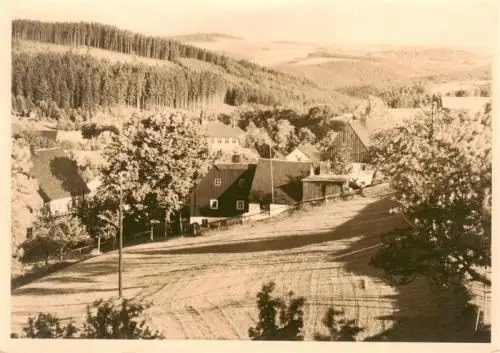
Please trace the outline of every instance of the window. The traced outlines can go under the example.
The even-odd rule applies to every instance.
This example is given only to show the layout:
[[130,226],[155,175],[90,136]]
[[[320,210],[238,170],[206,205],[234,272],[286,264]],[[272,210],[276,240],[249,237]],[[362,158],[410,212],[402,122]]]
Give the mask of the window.
[[229,141],[229,139],[223,138],[222,141],[223,139],[223,143],[228,143]]
[[243,200],[237,200],[236,203],[236,209],[241,211],[244,210],[245,206],[245,204]]
[[366,165],[361,165],[360,167],[361,171],[366,171]]
[[221,186],[221,178],[215,178],[214,183],[215,186]]
[[245,182],[246,180],[242,178],[238,180],[238,184],[239,188],[243,188],[245,186]]
[[216,199],[211,199],[210,202],[210,209],[217,210],[218,208],[218,200]]

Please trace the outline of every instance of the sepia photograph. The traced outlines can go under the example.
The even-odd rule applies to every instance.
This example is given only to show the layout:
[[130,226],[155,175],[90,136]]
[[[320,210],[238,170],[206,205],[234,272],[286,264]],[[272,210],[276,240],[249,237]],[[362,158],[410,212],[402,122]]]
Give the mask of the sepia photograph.
[[470,343],[492,344],[492,249],[493,81],[499,3],[495,0],[415,1],[377,0],[144,0],[18,0],[10,2],[7,80],[11,91],[4,96],[11,120],[4,129],[10,156],[10,196],[3,199],[11,219],[6,227],[10,283],[5,318],[9,323],[9,346],[34,339],[69,340],[73,339],[239,341],[306,341],[331,351],[327,342]]

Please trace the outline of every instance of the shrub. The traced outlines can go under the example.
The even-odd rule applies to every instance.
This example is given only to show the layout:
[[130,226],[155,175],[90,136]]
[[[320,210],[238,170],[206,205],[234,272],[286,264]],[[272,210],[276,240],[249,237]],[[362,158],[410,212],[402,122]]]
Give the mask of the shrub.
[[[60,319],[53,315],[48,313],[41,313],[35,318],[30,317],[28,320],[28,326],[23,328],[24,338],[74,338],[97,339],[164,339],[163,335],[157,331],[153,332],[149,327],[145,325],[145,320],[138,320],[143,311],[152,304],[132,303],[126,299],[122,300],[120,305],[116,305],[110,301],[104,301],[101,299],[94,302],[92,306],[87,306],[87,312],[86,321],[81,329],[77,328],[71,320],[65,327],[61,326]],[[10,338],[19,338],[18,334],[12,333]],[[80,332],[79,336],[76,335]]]
[[157,331],[153,332],[146,324],[145,320],[138,321],[139,316],[143,311],[151,306],[151,304],[132,303],[124,299],[119,307],[110,301],[105,302],[101,299],[93,303],[93,308],[87,306],[87,318],[83,328],[82,338],[127,339],[161,339],[165,337]]
[[356,341],[356,337],[363,329],[355,325],[355,320],[347,320],[343,318],[337,320],[335,316],[344,315],[344,312],[341,310],[336,310],[331,306],[326,313],[322,321],[323,325],[328,329],[328,334],[324,335],[325,334],[316,333],[313,340],[320,341]]
[[[26,338],[39,338],[43,339],[58,338],[76,338],[73,336],[77,333],[78,329],[74,326],[73,322],[68,323],[66,326],[62,327],[60,321],[60,319],[53,315],[48,313],[41,313],[35,318],[30,317],[28,320],[28,326],[23,329]],[[14,334],[13,336],[18,336]]]
[[[288,304],[281,298],[272,298],[271,295],[275,287],[275,282],[270,282],[262,286],[261,290],[257,295],[257,303],[259,311],[259,320],[256,326],[249,328],[249,336],[251,340],[255,340],[300,341],[304,339],[302,334],[303,322],[303,312],[302,308],[305,303],[305,298],[301,297],[293,298],[294,293],[290,291],[289,296]],[[279,319],[279,323],[277,323],[277,315]]]

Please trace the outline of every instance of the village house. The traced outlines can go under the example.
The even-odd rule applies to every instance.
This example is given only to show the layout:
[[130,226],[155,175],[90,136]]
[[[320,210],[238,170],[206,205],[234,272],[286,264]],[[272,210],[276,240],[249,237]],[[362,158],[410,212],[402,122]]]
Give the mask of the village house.
[[201,122],[202,128],[202,132],[206,137],[208,142],[209,148],[212,152],[225,153],[230,153],[238,150],[244,137],[245,132],[235,125],[231,126],[225,124],[219,121],[209,121],[202,119]]
[[62,149],[56,148],[36,150],[32,145],[29,150],[31,150],[33,166],[32,165],[31,173],[38,183],[39,187],[39,193],[44,203],[53,215],[64,215],[69,213],[84,196],[90,192],[89,188],[79,173],[76,165],[65,153]]
[[336,133],[332,146],[332,153],[344,147],[348,148],[350,151],[350,160],[354,163],[366,163],[368,155],[368,151],[371,145],[370,133],[365,124],[358,120],[345,121],[345,127]]
[[249,191],[252,184],[256,164],[231,163],[222,163],[218,164],[214,164],[192,193],[190,199],[190,224],[197,223],[201,225],[219,220],[240,216],[249,211]]
[[325,200],[329,198],[340,196],[348,185],[349,179],[347,175],[341,175],[323,174],[317,175],[311,167],[309,175],[302,179],[302,202],[307,202]]
[[256,168],[249,196],[249,210],[247,216],[257,215],[267,210],[271,216],[285,211],[302,200],[302,187],[301,180],[308,175],[310,170],[314,164],[310,162],[301,162],[271,159],[259,159]]
[[298,146],[284,158],[288,161],[307,162],[311,162],[318,165],[321,159],[320,156],[320,151],[316,147],[309,143],[305,143]]
[[294,162],[282,160],[259,159],[257,164],[229,163],[215,164],[196,187],[190,198],[190,223],[200,225],[235,217],[267,217],[285,211],[302,200],[302,190],[301,179],[309,174],[309,170],[312,166],[312,162]]

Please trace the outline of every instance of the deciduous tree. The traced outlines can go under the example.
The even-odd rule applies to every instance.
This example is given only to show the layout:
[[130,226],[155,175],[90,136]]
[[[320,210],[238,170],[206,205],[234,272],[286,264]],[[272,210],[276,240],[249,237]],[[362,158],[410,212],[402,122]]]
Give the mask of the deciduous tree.
[[483,114],[472,116],[462,114],[458,116],[441,113],[412,121],[406,124],[375,136],[376,145],[373,161],[382,172],[390,178],[392,187],[396,192],[397,210],[407,220],[408,228],[384,237],[384,246],[373,259],[373,263],[384,270],[397,283],[407,283],[419,275],[430,277],[440,286],[465,279],[470,279],[486,283],[490,282],[477,269],[491,264],[491,198],[492,176],[491,162],[492,142],[491,111],[487,109]]
[[138,220],[146,223],[163,215],[167,223],[173,213],[180,210],[195,184],[206,170],[208,162],[211,158],[206,141],[202,137],[199,123],[194,119],[180,113],[143,113],[136,116],[124,126],[123,133],[114,137],[104,153],[105,159],[109,161],[102,169],[102,186],[98,192],[109,195],[112,199],[118,199],[120,174],[122,182],[124,203],[128,206],[130,214]]

